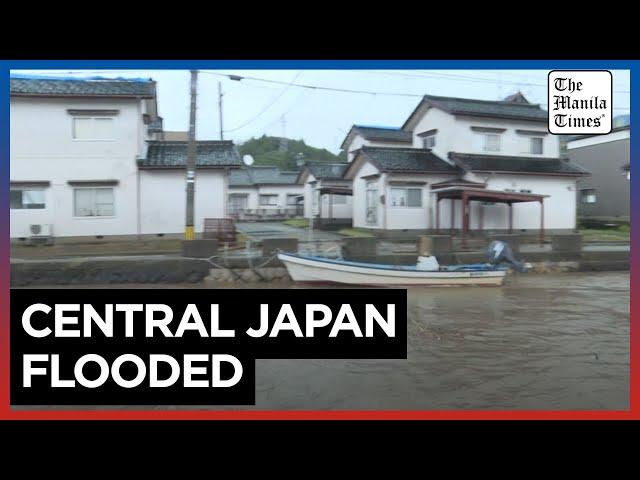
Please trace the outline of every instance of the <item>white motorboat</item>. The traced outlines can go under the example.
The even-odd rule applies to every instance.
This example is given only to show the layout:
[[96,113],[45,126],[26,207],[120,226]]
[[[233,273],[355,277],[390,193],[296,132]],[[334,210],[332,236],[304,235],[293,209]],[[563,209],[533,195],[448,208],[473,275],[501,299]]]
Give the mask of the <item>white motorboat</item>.
[[507,268],[486,263],[448,266],[439,266],[434,257],[420,257],[417,266],[400,266],[396,265],[367,263],[313,256],[309,256],[280,252],[278,257],[285,265],[292,279],[297,282],[333,283],[344,284],[385,286],[439,286],[474,285],[499,286],[503,284]]

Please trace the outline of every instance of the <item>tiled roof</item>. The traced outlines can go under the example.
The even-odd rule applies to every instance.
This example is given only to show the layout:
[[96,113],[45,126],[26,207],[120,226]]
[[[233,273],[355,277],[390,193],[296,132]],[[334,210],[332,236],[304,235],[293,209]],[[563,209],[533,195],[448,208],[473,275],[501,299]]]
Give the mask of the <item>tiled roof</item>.
[[460,172],[459,169],[453,166],[434,154],[428,149],[406,148],[370,147],[366,146],[361,149],[362,153],[372,161],[381,171],[386,172],[400,171],[405,172],[434,172],[451,173]]
[[248,171],[245,167],[244,168],[231,171],[229,175],[229,187],[251,187],[254,185],[252,181]]
[[343,174],[349,164],[347,163],[338,163],[316,162],[307,162],[305,166],[316,179],[322,179],[326,180],[335,179],[342,179]]
[[[187,148],[188,142],[184,141],[151,141],[148,145],[147,157],[139,162],[140,168],[181,168],[185,167],[187,158]],[[198,168],[207,167],[211,168],[224,167],[240,167],[242,164],[239,153],[232,141],[197,141],[197,152],[196,165]]]
[[403,128],[408,124],[422,105],[429,105],[440,109],[455,115],[464,115],[541,122],[548,122],[548,112],[536,104],[524,103],[517,101],[493,101],[473,99],[429,95],[425,95],[420,103],[412,113],[404,124]]
[[345,148],[347,142],[353,133],[361,135],[365,140],[380,142],[391,142],[412,143],[412,133],[410,132],[404,131],[397,127],[383,127],[359,125],[353,125],[342,144],[341,148]]
[[156,94],[155,82],[151,80],[111,79],[94,78],[88,79],[72,79],[68,78],[62,79],[14,76],[10,77],[10,94],[20,96],[74,96],[107,97],[134,97],[153,98]]
[[587,171],[577,165],[558,158],[525,157],[496,155],[472,154],[449,152],[449,158],[462,168],[467,171],[505,172],[562,175],[589,175]]
[[242,186],[265,185],[292,185],[296,183],[298,172],[280,171],[279,167],[271,166],[255,166],[251,167],[246,167],[240,170],[234,171],[230,173],[229,181],[229,185],[238,187]]

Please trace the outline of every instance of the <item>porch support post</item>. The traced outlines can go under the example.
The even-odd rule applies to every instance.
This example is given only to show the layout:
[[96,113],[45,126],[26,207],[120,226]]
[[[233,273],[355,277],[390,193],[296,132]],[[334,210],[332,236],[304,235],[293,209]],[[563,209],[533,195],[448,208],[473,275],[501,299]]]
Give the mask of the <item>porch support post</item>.
[[440,200],[441,200],[438,195],[436,203],[436,233],[439,234],[440,232]]
[[484,209],[483,202],[480,202],[479,205],[479,228],[481,236],[483,234],[484,216]]
[[451,224],[450,225],[451,234],[453,234],[455,227],[455,200],[456,199],[452,198],[450,204],[451,204],[450,209],[451,210],[450,215]]
[[510,202],[508,203],[509,207],[509,234],[513,233],[512,232],[513,226],[513,206],[512,202]]
[[333,194],[330,194],[329,199],[329,219],[332,219],[333,217]]
[[539,231],[540,239],[540,244],[543,244],[544,240],[544,201],[542,197],[539,201],[540,203],[540,233]]
[[466,247],[466,237],[468,232],[469,226],[469,215],[468,200],[467,193],[463,191],[462,196],[462,223],[461,242],[462,246]]

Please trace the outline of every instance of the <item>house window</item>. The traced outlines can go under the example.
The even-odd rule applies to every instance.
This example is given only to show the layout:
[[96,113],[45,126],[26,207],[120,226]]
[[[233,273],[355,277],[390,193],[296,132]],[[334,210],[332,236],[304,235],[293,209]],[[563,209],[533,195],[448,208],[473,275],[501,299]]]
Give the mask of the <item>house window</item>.
[[110,217],[115,215],[114,200],[114,188],[109,188],[102,187],[98,188],[74,188],[74,217]]
[[543,138],[539,137],[533,137],[529,139],[530,141],[530,146],[529,153],[532,154],[537,155],[541,155],[543,152]]
[[10,209],[42,209],[46,208],[44,190],[22,189],[10,189]]
[[261,194],[259,197],[259,205],[262,206],[277,206],[278,204],[278,195],[274,194]]
[[296,206],[298,203],[298,199],[299,195],[297,194],[287,194],[287,205],[290,206]]
[[430,149],[435,148],[436,144],[436,136],[437,135],[434,134],[423,137],[423,148],[425,148]]
[[581,191],[580,189],[581,197],[581,203],[589,204],[593,204],[597,202],[597,198],[596,191],[595,189],[582,189]]
[[230,214],[237,214],[247,209],[248,205],[248,194],[239,194],[233,193],[235,194],[229,194],[228,199],[228,209]]
[[485,134],[483,144],[483,150],[489,152],[499,152],[501,148],[500,135],[494,134]]
[[110,117],[73,117],[73,140],[105,141],[114,139],[114,119]]
[[531,194],[532,192],[532,190],[528,189],[522,189],[521,188],[520,193]]
[[418,188],[391,188],[391,207],[422,207],[422,189]]

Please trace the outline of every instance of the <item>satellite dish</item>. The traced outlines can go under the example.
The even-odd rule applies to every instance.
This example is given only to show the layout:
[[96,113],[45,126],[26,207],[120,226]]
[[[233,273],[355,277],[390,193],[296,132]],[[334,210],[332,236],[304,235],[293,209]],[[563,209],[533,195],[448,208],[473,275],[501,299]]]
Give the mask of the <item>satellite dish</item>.
[[242,160],[245,165],[250,166],[254,163],[254,159],[251,155],[247,154],[248,155],[244,155]]

